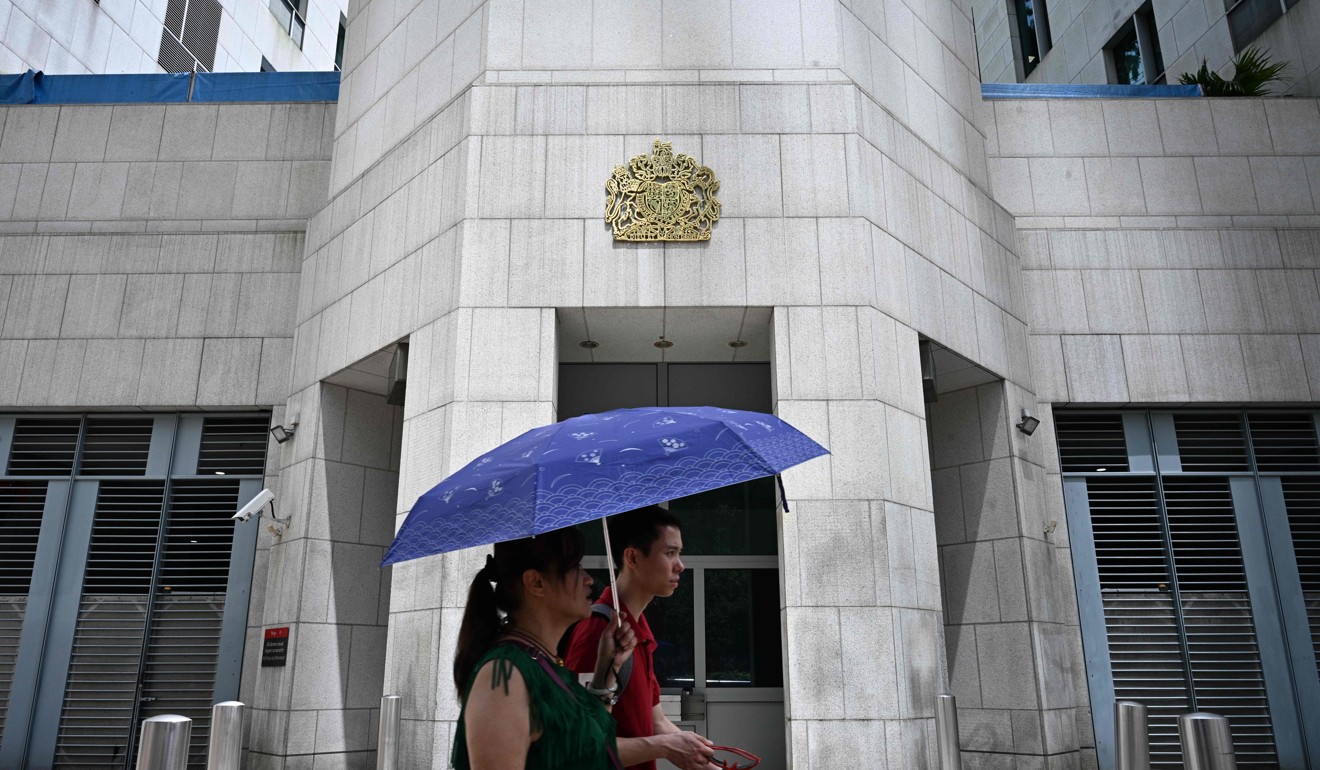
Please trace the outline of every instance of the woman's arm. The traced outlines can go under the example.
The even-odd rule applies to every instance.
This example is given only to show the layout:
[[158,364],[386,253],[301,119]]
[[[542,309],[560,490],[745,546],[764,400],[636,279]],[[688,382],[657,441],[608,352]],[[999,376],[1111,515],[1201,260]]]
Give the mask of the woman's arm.
[[478,671],[467,699],[465,715],[465,736],[472,770],[523,770],[531,743],[538,737],[530,733],[530,701],[524,680],[517,668],[507,661],[498,659],[490,661]]

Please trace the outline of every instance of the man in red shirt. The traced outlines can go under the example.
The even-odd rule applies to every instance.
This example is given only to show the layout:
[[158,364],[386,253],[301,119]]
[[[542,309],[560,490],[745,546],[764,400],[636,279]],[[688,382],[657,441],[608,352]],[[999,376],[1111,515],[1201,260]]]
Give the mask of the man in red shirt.
[[[653,658],[656,641],[642,612],[656,596],[669,597],[677,589],[683,569],[681,523],[674,515],[656,505],[616,515],[609,519],[610,546],[617,566],[620,613],[632,626],[637,638],[631,676],[611,712],[616,721],[621,754],[645,760],[630,766],[629,770],[656,770],[656,759],[664,758],[683,770],[707,770],[712,753],[711,742],[692,732],[682,731],[663,714],[660,704],[660,688],[654,671]],[[598,641],[609,620],[595,613],[574,627],[566,658],[567,666],[578,673],[592,673],[595,667]],[[611,589],[606,586],[597,603],[612,605]]]

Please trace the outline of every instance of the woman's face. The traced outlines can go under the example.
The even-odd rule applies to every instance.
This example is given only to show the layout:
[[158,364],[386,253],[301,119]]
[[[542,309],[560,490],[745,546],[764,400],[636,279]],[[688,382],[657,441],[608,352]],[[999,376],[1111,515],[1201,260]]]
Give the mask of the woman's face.
[[552,575],[543,575],[547,585],[546,602],[571,622],[589,617],[591,610],[591,587],[594,581],[579,562],[558,580]]

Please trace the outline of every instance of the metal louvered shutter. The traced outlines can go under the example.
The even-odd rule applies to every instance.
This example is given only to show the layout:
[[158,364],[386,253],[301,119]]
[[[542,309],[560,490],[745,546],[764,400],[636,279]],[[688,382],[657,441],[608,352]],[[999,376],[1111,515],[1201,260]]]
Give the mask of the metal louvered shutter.
[[1317,661],[1317,675],[1320,676],[1320,478],[1315,477],[1283,478],[1284,496],[1291,536],[1294,548],[1313,647]]
[[1238,767],[1276,768],[1278,764],[1263,673],[1231,493],[1227,479],[1208,477],[1187,478],[1165,477],[1164,494],[1190,672],[1197,710],[1220,714],[1230,720]]
[[0,543],[0,734],[2,734],[8,707],[19,643],[32,576],[47,487],[44,481],[0,481],[0,518],[4,523],[5,541]]
[[268,439],[269,418],[263,415],[244,415],[240,416],[219,416],[207,417],[204,422],[197,468],[199,474],[246,475],[261,475],[264,471],[265,456]]
[[137,707],[139,670],[162,510],[164,481],[103,481],[99,491],[59,729],[55,768],[123,767],[130,756]]
[[1309,413],[1295,414],[1264,413],[1250,415],[1249,422],[1254,455],[1258,469],[1262,472],[1320,471],[1320,447],[1317,442],[1315,418]]
[[1219,472],[1244,471],[1249,469],[1246,442],[1243,434],[1241,414],[1202,413],[1187,413],[1174,415],[1174,423],[1183,472]]
[[218,33],[223,11],[219,0],[189,0],[182,38],[183,45],[198,60],[200,67],[208,71],[213,69],[218,39]]
[[153,418],[105,418],[93,417],[87,423],[79,464],[79,474],[86,476],[141,476],[146,472],[154,423]]
[[1060,411],[1055,413],[1056,431],[1062,470],[1066,472],[1089,472],[1102,470],[1110,472],[1124,472],[1129,470],[1125,433],[1121,416],[1117,414],[1095,414]]
[[82,419],[77,417],[30,417],[16,420],[7,472],[11,476],[68,476],[72,473],[77,451]]
[[142,674],[142,718],[163,714],[179,714],[193,719],[189,762],[190,767],[204,768],[218,655],[234,529],[230,517],[238,504],[238,482],[226,480],[179,480],[171,486],[169,514],[161,556]]
[[1088,479],[1087,484],[1115,697],[1147,704],[1149,714],[1152,768],[1181,768],[1181,751],[1176,717],[1191,710],[1188,683],[1156,485],[1154,477],[1135,478],[1111,477]]

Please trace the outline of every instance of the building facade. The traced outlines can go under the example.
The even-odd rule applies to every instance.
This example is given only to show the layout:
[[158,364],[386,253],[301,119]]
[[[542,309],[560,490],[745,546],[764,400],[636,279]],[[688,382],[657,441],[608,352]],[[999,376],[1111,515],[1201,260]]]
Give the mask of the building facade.
[[1277,61],[1287,62],[1287,81],[1275,87],[1275,93],[1308,96],[1320,94],[1320,62],[1315,54],[1320,38],[1320,22],[1313,4],[1300,0],[1226,0],[1222,3],[1156,0],[1014,0],[1010,2],[974,2],[980,70],[985,82],[1084,83],[1177,83],[1183,73],[1195,73],[1205,62],[1210,69],[1231,78],[1233,57],[1252,45],[1264,49]]
[[[7,582],[8,692],[0,754],[6,767],[127,767],[135,719],[159,708],[196,709],[208,699],[157,693],[171,609],[182,602],[218,630],[211,694],[248,703],[247,767],[371,767],[380,695],[403,696],[403,762],[410,767],[446,767],[459,703],[448,673],[465,595],[484,548],[378,568],[395,528],[419,494],[493,445],[568,415],[629,405],[712,403],[774,410],[833,452],[784,475],[790,513],[762,486],[686,503],[692,591],[659,608],[675,719],[758,752],[774,767],[935,767],[935,697],[957,694],[965,765],[972,768],[1112,768],[1114,697],[1149,701],[1160,766],[1180,763],[1169,719],[1195,707],[1229,714],[1243,765],[1314,769],[1320,704],[1312,625],[1318,616],[1313,483],[1320,377],[1320,107],[1315,99],[982,100],[970,9],[952,2],[606,2],[369,0],[352,7],[339,103],[8,106],[0,139],[0,319],[0,501],[26,529],[26,568]],[[723,212],[706,243],[617,242],[602,215],[606,179],[660,139],[715,171]],[[79,735],[79,682],[96,681],[98,611],[111,600],[130,606],[129,655],[104,706],[128,710],[113,735]],[[235,525],[232,541],[172,534],[173,521],[210,521],[263,485],[276,493],[276,517]],[[204,546],[229,558],[225,581],[180,583],[177,562]],[[119,521],[160,521],[131,558],[98,567]],[[259,456],[254,423],[293,432]],[[150,486],[127,510],[115,493]],[[193,487],[207,491],[189,508],[175,498]],[[108,474],[95,448],[119,452]],[[1204,652],[1232,643],[1227,661]]]
[[110,74],[202,71],[231,72],[331,70],[341,66],[347,0],[88,0],[6,0],[0,4],[0,73],[20,73],[30,68],[50,74]]

